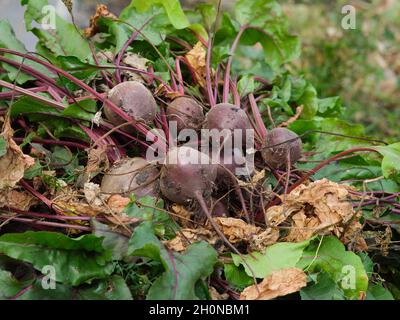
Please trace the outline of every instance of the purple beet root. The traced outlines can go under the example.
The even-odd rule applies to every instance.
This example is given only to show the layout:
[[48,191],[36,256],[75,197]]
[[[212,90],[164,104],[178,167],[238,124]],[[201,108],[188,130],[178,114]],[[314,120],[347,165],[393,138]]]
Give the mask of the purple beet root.
[[[157,108],[156,102],[150,90],[147,89],[144,85],[137,81],[126,81],[117,85],[109,91],[107,98],[133,119],[137,121],[141,121],[145,123],[150,123],[155,119]],[[109,121],[116,126],[127,122],[114,112],[108,105],[104,104],[104,114]]]
[[163,168],[161,170],[160,185],[160,189],[163,195],[168,199],[174,202],[182,204],[186,204],[195,199],[199,195],[206,198],[210,197],[217,174],[217,165],[211,164],[211,160],[207,155],[189,147],[182,146],[173,149],[168,152]]
[[267,135],[265,142],[262,149],[261,154],[265,162],[269,166],[274,169],[283,168],[287,168],[288,158],[288,153],[290,157],[290,164],[292,165],[300,159],[302,154],[302,144],[301,140],[296,133],[288,129],[284,128],[275,128],[270,131]]
[[158,183],[159,171],[157,167],[149,163],[143,158],[135,157],[137,158],[126,158],[114,164],[108,172],[104,176],[101,183],[101,192],[108,194],[120,194],[123,196],[128,196],[132,194],[139,198],[147,195],[155,197],[158,195]]
[[198,130],[202,125],[204,121],[204,117],[203,108],[198,102],[191,98],[187,97],[178,97],[169,104],[166,111],[166,114],[169,121],[176,121],[178,131],[185,129],[193,129]]

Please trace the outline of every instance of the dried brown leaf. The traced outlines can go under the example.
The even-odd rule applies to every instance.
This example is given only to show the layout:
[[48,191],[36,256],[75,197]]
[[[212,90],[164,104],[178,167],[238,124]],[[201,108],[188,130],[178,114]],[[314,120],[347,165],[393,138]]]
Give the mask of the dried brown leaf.
[[17,209],[27,211],[34,205],[38,204],[38,201],[36,197],[25,191],[9,190],[2,190],[4,191],[0,191],[0,207],[8,207]]
[[278,228],[269,228],[257,234],[251,236],[249,241],[249,245],[252,250],[260,252],[264,251],[267,247],[277,242],[279,238],[280,234]]
[[255,185],[259,183],[260,181],[264,179],[265,175],[265,169],[264,169],[260,171],[257,171],[252,178],[252,183]]
[[71,216],[89,216],[94,217],[100,214],[102,214],[106,213],[104,208],[100,206],[97,206],[91,205],[82,201],[73,201],[71,200],[67,201],[61,200],[58,200],[54,201],[54,206],[61,211],[66,215]]
[[35,160],[28,155],[24,154],[18,145],[14,141],[12,138],[13,134],[13,130],[10,124],[9,119],[6,119],[3,127],[3,131],[0,135],[7,143],[7,149],[6,154],[0,157],[0,190],[8,188],[13,188],[17,184],[19,180],[23,178],[25,170],[31,167],[35,164]]
[[304,106],[303,105],[299,105],[301,106],[296,107],[296,111],[295,115],[290,118],[286,121],[281,123],[279,126],[280,127],[286,127],[288,126],[297,120],[300,116],[303,110]]
[[91,205],[96,206],[102,206],[106,202],[110,195],[106,195],[102,194],[101,190],[99,185],[91,182],[88,182],[84,184],[83,192],[85,196],[86,201]]
[[[149,60],[135,53],[130,52],[125,55],[123,59],[123,63],[128,66],[141,70],[146,71]],[[136,81],[143,82],[144,80],[143,74],[141,74],[137,72],[128,70],[123,70],[123,74],[127,76],[128,80],[132,81]]]
[[171,206],[171,210],[174,214],[172,216],[177,223],[184,228],[190,228],[194,226],[193,222],[191,219],[192,212],[188,211],[184,206],[177,204],[175,204]]
[[221,294],[213,287],[211,285],[209,288],[209,293],[212,301],[213,300],[227,300],[229,297],[229,295],[225,293]]
[[268,276],[259,284],[258,283],[259,293],[255,284],[244,289],[240,296],[240,300],[269,300],[273,299],[277,297],[284,296],[298,291],[307,285],[307,277],[303,270],[298,268],[289,268],[278,270],[273,272]]
[[181,229],[174,239],[166,241],[163,241],[165,245],[172,250],[180,252],[185,250],[191,244],[200,241],[205,241],[213,245],[214,245],[219,238],[211,231],[200,227],[196,229],[191,229],[187,228]]
[[322,179],[311,183],[307,185],[301,185],[288,194],[282,205],[269,208],[266,213],[268,220],[270,226],[277,226],[283,222],[287,222],[292,226],[286,238],[286,241],[297,242],[308,239],[318,233],[339,232],[343,226],[350,222],[355,217],[355,212],[350,201],[349,188],[326,179]]
[[260,232],[260,228],[253,225],[248,224],[241,219],[231,218],[217,217],[219,218],[215,218],[215,221],[219,226],[227,238],[231,243],[235,243],[243,241],[250,241],[251,237]]
[[106,5],[102,4],[98,4],[96,8],[96,12],[95,15],[90,18],[90,26],[84,30],[84,35],[87,37],[91,37],[95,35],[98,31],[97,22],[101,17],[111,18],[112,19],[118,19],[114,14],[109,11]]
[[104,146],[98,146],[94,148],[91,148],[88,152],[88,158],[87,165],[85,171],[85,172],[88,176],[89,181],[94,175],[95,175],[103,170],[106,171],[109,167],[109,163],[107,155],[107,146],[103,145]]
[[130,202],[130,199],[117,194],[110,196],[107,202],[108,207],[114,212],[117,213],[122,213],[127,204]]
[[189,63],[192,68],[198,82],[202,87],[205,87],[206,83],[206,51],[204,45],[200,42],[198,42],[193,48],[193,49],[188,52],[185,56]]

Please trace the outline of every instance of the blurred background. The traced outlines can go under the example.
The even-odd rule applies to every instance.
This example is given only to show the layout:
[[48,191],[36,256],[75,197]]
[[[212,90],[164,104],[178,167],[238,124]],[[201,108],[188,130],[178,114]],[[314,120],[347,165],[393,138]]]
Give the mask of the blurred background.
[[[302,56],[288,67],[296,74],[303,75],[316,87],[321,97],[340,95],[347,109],[347,119],[365,124],[368,134],[394,141],[400,141],[400,0],[372,0],[368,1],[354,0],[321,0],[307,1],[281,0],[280,2],[288,16],[293,33],[299,34],[302,40]],[[25,32],[23,21],[23,10],[18,0],[0,0],[0,19],[7,18],[13,25],[16,33],[30,51],[35,48],[35,38]],[[76,23],[81,27],[89,26],[89,17],[94,13],[97,2],[108,5],[110,10],[117,15],[131,0],[103,0],[98,2],[90,0],[74,0],[74,15]],[[345,30],[341,27],[342,7],[348,3],[356,8],[356,29]],[[49,2],[56,6],[58,14],[68,19],[69,15],[61,0],[50,0]],[[181,1],[184,7],[189,8],[201,1],[192,0]],[[235,0],[223,0],[223,9],[229,11]]]

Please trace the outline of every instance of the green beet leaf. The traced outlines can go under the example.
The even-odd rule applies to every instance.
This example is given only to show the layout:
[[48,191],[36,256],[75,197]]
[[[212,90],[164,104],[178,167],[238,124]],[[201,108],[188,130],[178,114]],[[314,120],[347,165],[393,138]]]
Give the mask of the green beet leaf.
[[[295,267],[302,256],[304,249],[310,244],[310,240],[298,243],[277,243],[266,248],[265,253],[254,252],[250,255],[243,255],[246,261],[253,271],[256,278],[264,278],[274,271],[286,268]],[[252,276],[252,272],[244,262],[241,257],[235,254],[232,254],[233,261],[236,266],[242,265],[245,269],[247,275]]]
[[368,276],[363,264],[361,258],[351,251],[346,251],[345,247],[342,242],[332,235],[327,237],[323,237],[320,241],[315,240],[311,244],[303,253],[302,259],[298,262],[297,267],[302,268],[310,273],[323,272],[327,273],[340,287],[343,292],[345,297],[349,299],[358,299],[362,293],[367,291],[368,285]]
[[129,253],[134,256],[147,257],[162,263],[165,271],[156,279],[150,288],[147,297],[148,300],[161,299],[175,300],[190,299],[198,299],[195,292],[195,286],[198,280],[208,277],[212,273],[214,264],[217,262],[217,253],[208,243],[202,242],[194,243],[183,253],[172,252],[163,245],[154,234],[152,223],[147,221],[140,224],[136,229],[129,243]]
[[55,276],[57,281],[67,284],[76,285],[87,282],[90,282],[95,279],[107,277],[113,270],[113,266],[111,263],[111,252],[102,248],[102,239],[92,235],[85,235],[74,239],[60,233],[48,232],[35,232],[29,231],[24,233],[11,233],[5,234],[0,237],[0,253],[17,260],[21,260],[32,264],[34,268],[40,271],[46,266],[54,266],[56,274]]

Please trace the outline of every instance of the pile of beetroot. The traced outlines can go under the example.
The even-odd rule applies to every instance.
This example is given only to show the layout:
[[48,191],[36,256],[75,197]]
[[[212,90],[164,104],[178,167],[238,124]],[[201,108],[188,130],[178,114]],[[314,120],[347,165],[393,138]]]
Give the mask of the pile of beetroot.
[[[79,163],[84,169],[79,172],[79,177],[67,186],[81,194],[85,184],[91,183],[100,187],[98,197],[116,195],[132,203],[146,196],[164,200],[164,210],[168,213],[175,204],[183,207],[197,224],[211,226],[229,250],[241,256],[244,250],[228,240],[213,218],[222,216],[241,219],[249,225],[266,226],[269,221],[265,214],[268,209],[281,203],[289,193],[299,186],[312,180],[312,176],[327,165],[357,152],[377,153],[377,149],[366,147],[355,148],[343,151],[316,164],[311,170],[305,171],[297,167],[299,160],[306,161],[308,155],[303,152],[302,137],[287,128],[287,122],[275,125],[271,111],[261,112],[258,105],[262,99],[271,95],[273,86],[268,78],[254,77],[254,90],[245,94],[239,92],[238,78],[232,66],[236,48],[244,31],[252,28],[246,25],[242,27],[230,49],[230,56],[212,65],[213,34],[210,29],[207,39],[193,31],[196,43],[174,38],[167,40],[174,43],[173,60],[165,61],[165,65],[132,66],[127,58],[134,54],[136,60],[140,60],[140,50],[135,52],[133,44],[140,37],[148,22],[141,27],[132,32],[120,51],[114,54],[92,50],[94,64],[89,67],[98,71],[95,78],[83,79],[70,70],[64,70],[39,54],[29,53],[0,47],[0,63],[33,79],[21,84],[4,76],[0,78],[0,100],[10,108],[0,108],[0,116],[5,128],[10,124],[13,131],[12,140],[18,144],[24,154],[40,154],[39,145],[50,149],[56,146],[65,147],[72,154],[80,154]],[[56,205],[58,199],[45,183],[40,183],[32,177],[23,177],[16,182],[17,188],[34,196],[38,201],[28,210],[3,205],[2,211],[16,216],[0,216],[0,222],[7,222],[7,231],[24,230],[28,229],[83,233],[93,231],[88,223],[93,217],[75,211],[73,216]],[[55,115],[85,133],[86,139],[68,138],[59,139],[47,131],[41,136],[36,134],[36,124],[23,114],[11,114],[14,103],[27,98],[55,111],[43,115]],[[92,120],[81,119],[64,112],[72,105],[87,113],[84,103],[89,100],[95,104]],[[374,192],[373,197],[391,197],[388,201],[398,196],[384,192]],[[61,174],[67,165],[55,167],[55,175]],[[266,177],[274,179],[273,188],[265,183]],[[168,81],[159,75],[167,68]],[[95,217],[103,222],[111,223],[100,214]],[[129,233],[134,233],[135,224],[128,226]],[[196,55],[195,64],[187,55]],[[361,196],[362,192],[352,191],[354,195]],[[189,133],[195,133],[196,139],[191,139]],[[372,204],[361,201],[359,206]],[[2,75],[6,74],[6,69],[0,69]],[[108,163],[103,171],[102,163]],[[204,132],[214,132],[211,136]]]
[[[37,57],[7,49],[0,48],[0,52],[22,57],[28,61],[33,61],[45,67],[55,76],[64,76],[86,92],[79,97],[56,83],[54,79],[45,74],[41,74],[25,64],[0,56],[0,61],[19,68],[23,72],[36,78],[36,84],[52,95],[54,99],[45,99],[37,93],[36,88],[22,88],[2,80],[0,85],[11,90],[2,94],[2,99],[10,99],[18,95],[25,95],[56,108],[62,108],[61,100],[77,101],[89,97],[98,101],[102,115],[99,128],[85,129],[92,141],[92,147],[107,145],[107,156],[112,166],[101,178],[101,191],[107,195],[118,194],[126,197],[132,194],[138,198],[148,195],[155,197],[162,197],[170,202],[189,206],[198,205],[220,236],[225,238],[214,222],[209,209],[215,198],[223,204],[222,216],[244,217],[248,222],[264,222],[262,213],[271,201],[277,200],[272,194],[266,196],[262,185],[254,185],[251,190],[240,188],[238,181],[242,179],[251,181],[251,174],[244,176],[235,176],[235,159],[226,159],[224,148],[225,139],[222,143],[218,157],[220,161],[211,161],[211,155],[200,152],[201,146],[206,141],[198,140],[196,145],[178,142],[171,148],[164,137],[169,137],[171,122],[180,131],[187,129],[199,131],[205,129],[220,132],[227,130],[231,133],[227,139],[231,139],[235,130],[241,130],[244,137],[247,130],[254,130],[255,134],[254,148],[245,149],[245,138],[239,151],[243,158],[250,153],[255,156],[256,170],[265,169],[278,176],[290,171],[302,154],[302,144],[300,138],[293,132],[285,128],[266,129],[257,106],[257,92],[252,93],[243,99],[238,99],[239,94],[227,67],[223,82],[207,64],[207,87],[202,89],[204,96],[202,101],[191,95],[186,86],[197,81],[196,77],[184,80],[180,67],[171,72],[172,82],[168,84],[161,80],[157,81],[154,71],[143,71],[137,70],[139,75],[145,73],[152,80],[147,82],[131,81],[120,76],[118,65],[114,66],[117,71],[108,75],[104,80],[109,86],[104,95],[94,88],[64,71]],[[166,154],[163,164],[149,162],[142,155],[155,145]],[[127,157],[124,149],[120,147],[122,140],[131,142],[129,148],[141,148],[135,157]],[[177,56],[176,61],[177,68],[183,61],[189,72],[192,67],[184,56]],[[74,141],[49,141],[45,144],[62,144],[73,147]],[[163,135],[153,134],[151,128],[163,131]],[[224,194],[229,194],[232,189],[237,196],[220,197]],[[294,181],[286,180],[286,191]],[[266,85],[260,82],[258,90],[263,90]],[[192,161],[181,161],[188,156],[193,157]],[[152,139],[151,143],[146,141],[146,137]],[[19,119],[17,123],[23,123],[24,119]],[[224,239],[233,250],[237,250]],[[126,65],[124,69],[133,69]],[[160,94],[160,87],[165,94]]]
[[[248,222],[263,221],[256,213],[264,210],[262,186],[254,186],[254,190],[241,190],[238,179],[251,179],[251,173],[243,177],[235,175],[238,164],[233,156],[228,160],[225,154],[226,140],[233,138],[234,130],[240,130],[246,137],[246,129],[264,133],[257,136],[257,144],[256,157],[258,161],[258,170],[266,167],[269,172],[281,169],[290,171],[291,167],[301,158],[302,144],[298,135],[286,128],[277,128],[267,131],[261,119],[252,93],[253,112],[246,112],[244,105],[250,101],[239,101],[234,104],[220,100],[219,92],[223,90],[223,86],[218,85],[211,88],[216,94],[215,99],[208,103],[202,103],[184,93],[184,87],[174,99],[162,104],[159,111],[151,89],[136,81],[123,81],[110,89],[104,104],[104,115],[114,128],[129,123],[149,126],[154,125],[157,119],[164,119],[162,129],[166,132],[161,136],[156,136],[157,144],[167,155],[160,166],[140,157],[118,159],[101,180],[101,191],[108,194],[134,195],[139,198],[148,195],[156,197],[160,196],[172,203],[193,207],[193,204],[200,206],[202,212],[219,235],[231,249],[240,254],[236,248],[230,244],[213,219],[210,208],[213,199],[221,198],[223,209],[220,215],[238,217],[243,215]],[[209,141],[199,140],[196,145],[176,142],[177,146],[170,147],[164,137],[172,133],[168,130],[172,123],[179,132],[186,129],[197,130],[213,130],[218,134],[225,130],[228,134],[222,138],[222,144],[217,155],[219,161],[213,162],[211,158],[216,155],[214,151],[212,155],[199,151],[201,146]],[[220,195],[229,191],[234,188],[238,197],[230,197],[230,203]],[[254,152],[254,148],[244,149],[245,143],[242,143],[240,152],[243,156],[250,152]],[[127,125],[123,130],[134,134],[135,129]],[[254,204],[250,214],[248,208],[250,202]],[[232,154],[234,149],[229,145],[228,154]],[[237,97],[239,92],[233,92]],[[230,100],[229,95],[226,100]]]

